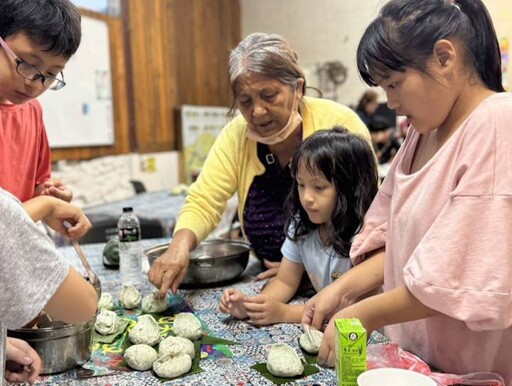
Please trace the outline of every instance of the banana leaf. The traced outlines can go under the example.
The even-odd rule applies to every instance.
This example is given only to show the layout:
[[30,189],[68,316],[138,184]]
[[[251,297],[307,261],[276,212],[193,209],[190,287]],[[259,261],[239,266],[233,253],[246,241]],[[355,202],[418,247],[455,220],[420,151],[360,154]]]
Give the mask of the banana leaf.
[[224,339],[209,335],[206,335],[202,337],[200,341],[202,345],[238,345],[239,343],[235,341],[232,341]]
[[304,368],[304,372],[300,375],[292,377],[277,377],[270,373],[267,368],[266,363],[260,363],[250,367],[255,370],[263,376],[275,384],[280,385],[292,382],[296,380],[301,379],[314,374],[318,373],[320,370],[315,366],[303,362]]
[[114,342],[119,335],[123,334],[126,329],[130,323],[130,320],[124,319],[120,319],[120,324],[117,331],[114,333],[108,335],[104,335],[100,334],[95,330],[93,330],[92,337],[92,341],[94,342],[110,344]]

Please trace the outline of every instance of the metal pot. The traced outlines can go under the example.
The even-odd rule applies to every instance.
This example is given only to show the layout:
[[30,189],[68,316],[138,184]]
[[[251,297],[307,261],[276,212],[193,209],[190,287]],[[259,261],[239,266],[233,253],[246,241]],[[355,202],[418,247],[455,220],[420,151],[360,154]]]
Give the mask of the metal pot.
[[[209,285],[232,280],[236,278],[244,271],[247,266],[249,258],[250,244],[246,242],[237,240],[215,239],[202,241],[192,253],[191,251],[189,268],[183,282],[185,284],[207,284]],[[164,244],[149,249],[144,252],[147,257],[150,264],[165,252],[170,244]]]
[[24,340],[30,344],[39,355],[42,361],[42,369],[41,374],[51,374],[68,370],[80,364],[84,363],[89,359],[91,352],[90,346],[91,340],[91,335],[96,319],[96,315],[94,318],[84,323],[76,325],[65,325],[58,327],[36,328],[25,328],[14,330],[8,330],[8,336]]

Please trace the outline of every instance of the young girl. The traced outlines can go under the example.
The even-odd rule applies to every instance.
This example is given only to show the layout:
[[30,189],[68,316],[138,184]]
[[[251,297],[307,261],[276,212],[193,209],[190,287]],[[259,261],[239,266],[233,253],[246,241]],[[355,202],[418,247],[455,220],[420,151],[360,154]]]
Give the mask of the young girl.
[[263,325],[281,322],[296,323],[300,322],[304,306],[286,304],[295,294],[299,286],[304,271],[306,271],[316,291],[319,291],[351,268],[351,264],[348,254],[353,236],[359,231],[363,217],[377,191],[378,178],[374,154],[367,140],[350,133],[345,129],[335,127],[331,130],[323,130],[314,134],[304,141],[294,155],[290,164],[292,176],[294,180],[291,192],[284,207],[287,214],[287,237],[281,249],[283,258],[276,278],[269,283],[258,296],[246,297],[240,291],[233,289],[226,290],[220,302],[220,311],[241,319],[248,317],[254,325]]
[[510,174],[512,141],[512,95],[503,92],[498,41],[488,12],[481,0],[393,0],[386,4],[364,34],[358,48],[358,67],[361,75],[368,84],[382,86],[387,94],[389,107],[408,117],[411,127],[386,179],[365,218],[363,228],[354,241],[350,255],[355,265],[353,279],[368,277],[369,270],[380,271],[380,276],[368,281],[366,291],[383,279],[385,292],[361,301],[340,311],[336,298],[344,296],[342,291],[321,292],[306,305],[303,321],[319,328],[326,314],[338,311],[328,324],[319,356],[319,363],[334,364],[334,318],[358,317],[369,331],[385,326],[385,334],[394,341],[443,372],[464,374],[479,371],[499,372],[512,386],[512,257],[512,179]]

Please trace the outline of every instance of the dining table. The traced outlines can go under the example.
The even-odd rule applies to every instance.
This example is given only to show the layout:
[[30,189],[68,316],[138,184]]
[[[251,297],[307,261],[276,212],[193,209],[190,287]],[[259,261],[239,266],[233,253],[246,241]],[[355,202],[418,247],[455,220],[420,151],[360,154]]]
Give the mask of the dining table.
[[[263,269],[261,263],[251,255],[247,268],[236,281],[220,286],[201,288],[191,287],[178,290],[176,295],[168,294],[168,304],[179,304],[181,308],[194,313],[207,328],[210,335],[236,344],[202,345],[199,365],[203,372],[170,380],[159,379],[152,371],[135,371],[119,365],[123,355],[118,346],[92,342],[91,356],[88,362],[62,373],[39,376],[36,385],[103,385],[107,386],[162,385],[235,385],[239,386],[252,385],[271,385],[275,384],[251,367],[255,365],[265,363],[269,349],[274,343],[286,343],[296,348],[299,353],[298,338],[302,332],[300,324],[283,323],[260,327],[254,326],[244,320],[238,320],[220,312],[218,306],[221,295],[226,288],[233,287],[248,295],[254,295],[260,292],[266,281],[256,281],[256,275]],[[92,268],[100,279],[103,293],[110,292],[116,300],[122,287],[119,271],[104,267],[102,261],[103,243],[82,245],[83,250],[89,261]],[[318,373],[299,379],[290,380],[290,385],[337,385],[337,379],[334,369],[318,367]],[[60,252],[79,270],[84,271],[72,246],[59,247]],[[169,238],[140,240],[141,251],[170,242]],[[144,275],[145,282],[140,286],[142,297],[156,290]],[[373,332],[368,340],[369,344],[385,342],[386,338],[377,332]],[[292,303],[304,303],[308,298],[301,296],[293,298]],[[148,270],[149,265],[143,253],[143,270]]]
[[122,200],[100,204],[83,208],[84,212],[91,222],[93,223],[111,220],[115,222],[122,215],[124,207],[132,207],[139,219],[158,220],[162,226],[164,236],[171,236],[179,213],[185,201],[185,195],[181,194],[173,194],[167,190],[153,191],[143,192]]

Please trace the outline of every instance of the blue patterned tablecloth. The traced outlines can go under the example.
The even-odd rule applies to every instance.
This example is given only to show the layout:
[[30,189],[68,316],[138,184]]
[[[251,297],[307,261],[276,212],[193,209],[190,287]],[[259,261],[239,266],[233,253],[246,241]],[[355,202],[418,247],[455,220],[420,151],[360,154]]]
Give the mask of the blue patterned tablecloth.
[[[116,386],[152,385],[156,386],[167,385],[235,385],[239,386],[252,385],[271,385],[274,384],[249,367],[255,364],[265,362],[269,346],[274,343],[287,343],[298,348],[297,339],[301,333],[300,325],[280,324],[264,327],[254,327],[243,321],[234,320],[218,311],[219,298],[226,287],[217,288],[179,290],[178,293],[204,322],[212,334],[220,338],[237,341],[240,345],[228,346],[234,356],[220,358],[212,356],[200,360],[200,366],[205,372],[164,382],[158,379],[149,371],[144,372],[130,371],[106,376],[78,379],[76,369],[50,376],[43,376],[39,378],[37,385],[93,385]],[[93,269],[101,279],[103,292],[111,292],[116,298],[121,286],[119,271],[105,269],[100,261],[104,244],[91,244],[82,246],[90,262]],[[263,283],[254,280],[254,276],[261,270],[261,265],[257,260],[251,257],[248,267],[238,282],[231,285],[247,294],[256,294],[260,292]],[[290,385],[337,385],[335,372],[331,369],[322,369],[319,373],[290,383]],[[83,271],[72,247],[64,247],[60,250],[74,265]],[[169,239],[142,240],[143,248],[149,248],[169,241]],[[375,332],[370,339],[370,343],[383,342],[386,338]],[[148,281],[144,286],[143,296],[154,289]],[[304,302],[306,298],[296,298],[293,302]]]

